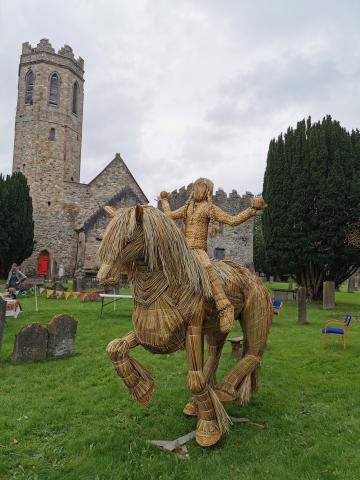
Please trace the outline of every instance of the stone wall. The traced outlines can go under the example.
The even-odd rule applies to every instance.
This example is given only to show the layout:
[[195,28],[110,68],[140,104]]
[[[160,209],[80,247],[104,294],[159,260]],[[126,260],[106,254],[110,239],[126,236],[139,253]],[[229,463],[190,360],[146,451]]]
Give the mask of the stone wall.
[[[23,47],[19,68],[18,101],[16,113],[13,170],[23,172],[27,178],[33,203],[36,247],[32,257],[25,262],[23,268],[29,273],[35,273],[38,255],[43,250],[47,250],[52,258],[69,266],[74,255],[76,244],[76,233],[72,227],[77,214],[76,208],[67,205],[64,196],[64,180],[79,181],[80,169],[83,99],[83,59],[76,60],[70,47],[65,46],[56,53],[48,41],[44,38],[34,49],[26,42]],[[59,80],[59,93],[57,105],[49,104],[50,80],[53,73],[57,73]],[[26,77],[30,69],[34,76],[34,83],[31,103],[25,104]],[[79,86],[78,106],[76,115],[72,111],[73,86],[76,80]],[[54,136],[50,136],[52,128]]]
[[[208,253],[211,258],[215,258],[219,255],[224,254],[224,259],[235,261],[252,268],[253,266],[253,219],[250,219],[242,224],[234,227],[225,225],[216,225],[218,232],[215,238],[208,237]],[[247,191],[245,195],[241,196],[234,189],[228,196],[223,190],[219,189],[213,196],[213,203],[231,215],[236,215],[250,206],[252,194]],[[169,199],[170,205],[173,210],[182,206],[186,201],[191,192],[192,184],[187,187],[183,187],[170,193]]]
[[[81,58],[75,59],[72,49],[66,45],[56,53],[47,39],[42,39],[35,49],[28,43],[24,43],[19,68],[18,100],[16,113],[13,170],[23,172],[27,178],[33,203],[33,212],[35,227],[35,248],[32,256],[23,263],[22,268],[28,275],[36,273],[38,258],[41,251],[46,250],[50,256],[53,275],[59,265],[64,265],[66,275],[73,275],[77,267],[79,246],[79,234],[83,231],[81,249],[88,268],[96,268],[96,253],[103,230],[108,220],[102,213],[102,207],[108,204],[116,206],[125,206],[149,202],[118,153],[107,167],[88,184],[79,183],[80,173],[83,107],[84,93],[84,62]],[[59,76],[59,97],[56,105],[50,104],[49,100],[51,76],[55,73]],[[34,85],[31,103],[25,104],[26,78],[30,69],[34,75]],[[76,114],[72,109],[73,89],[75,81],[80,86]]]

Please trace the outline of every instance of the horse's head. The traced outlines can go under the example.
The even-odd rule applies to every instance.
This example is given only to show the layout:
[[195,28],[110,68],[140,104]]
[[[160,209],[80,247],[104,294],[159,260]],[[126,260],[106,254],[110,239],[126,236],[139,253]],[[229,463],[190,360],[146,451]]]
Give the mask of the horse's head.
[[97,276],[100,281],[104,283],[111,282],[117,282],[121,274],[129,269],[129,265],[136,260],[144,256],[144,235],[142,226],[143,218],[143,206],[137,204],[136,207],[116,209],[107,206],[104,209],[112,218],[105,232],[98,254],[100,262],[100,268]]
[[100,262],[100,269],[98,273],[98,279],[104,283],[116,283],[122,273],[133,273],[135,260],[141,259],[146,263],[149,272],[159,270],[163,272],[170,285],[185,284],[193,291],[202,291],[209,296],[211,291],[208,283],[208,279],[196,257],[192,253],[179,229],[173,221],[158,209],[151,206],[144,206],[138,205],[116,210],[110,207],[106,207],[107,213],[113,216],[105,231],[98,255]]

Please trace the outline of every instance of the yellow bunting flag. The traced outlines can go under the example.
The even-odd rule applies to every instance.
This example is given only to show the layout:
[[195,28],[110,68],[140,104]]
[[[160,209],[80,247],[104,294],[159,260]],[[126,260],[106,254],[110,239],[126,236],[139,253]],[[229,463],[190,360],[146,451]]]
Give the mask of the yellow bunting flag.
[[53,296],[54,290],[48,289],[47,288],[46,293],[47,298],[49,298],[52,294]]
[[72,293],[73,292],[64,292],[65,299],[67,300],[70,296]]
[[80,292],[72,292],[74,298],[77,299],[80,294]]

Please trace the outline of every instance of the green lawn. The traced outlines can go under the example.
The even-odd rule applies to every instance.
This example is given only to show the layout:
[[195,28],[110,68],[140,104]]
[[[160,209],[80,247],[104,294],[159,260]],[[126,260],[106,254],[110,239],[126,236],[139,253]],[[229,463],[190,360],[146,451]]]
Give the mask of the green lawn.
[[[194,429],[196,419],[184,417],[182,409],[189,395],[185,386],[186,372],[184,352],[163,356],[153,355],[139,348],[134,351],[134,356],[151,369],[155,378],[155,391],[151,404],[142,408],[130,400],[105,353],[105,347],[110,340],[130,330],[131,302],[125,300],[115,313],[110,307],[103,319],[98,319],[99,303],[84,303],[80,300],[40,300],[40,312],[35,314],[33,298],[23,299],[23,313],[16,319],[9,319],[0,356],[0,479],[82,480],[153,479],[216,479],[277,480],[358,479],[360,475],[359,445],[360,433],[360,322],[353,322],[350,326],[348,350],[343,351],[335,338],[326,352],[322,347],[320,329],[322,322],[337,313],[360,313],[360,292],[351,295],[343,291],[337,294],[337,306],[334,312],[323,311],[319,303],[308,307],[308,326],[296,325],[296,305],[284,305],[282,318],[274,320],[260,373],[260,388],[249,406],[226,405],[227,412],[235,416],[245,416],[268,427],[264,430],[249,424],[234,424],[230,433],[213,448],[203,450],[192,441],[188,445],[191,457],[190,461],[183,461],[146,444],[147,439],[173,439]],[[56,313],[71,312],[79,322],[76,346],[77,354],[67,358],[15,365],[9,363],[15,333],[25,324],[36,321],[45,323]],[[220,368],[220,374],[234,362],[227,344]],[[234,336],[241,330],[236,327]]]

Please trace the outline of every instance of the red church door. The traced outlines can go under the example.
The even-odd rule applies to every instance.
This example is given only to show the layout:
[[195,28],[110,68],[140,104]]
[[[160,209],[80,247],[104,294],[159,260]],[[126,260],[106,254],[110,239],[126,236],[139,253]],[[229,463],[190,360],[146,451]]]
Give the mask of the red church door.
[[47,275],[48,270],[49,258],[49,253],[46,251],[42,251],[39,256],[38,259],[38,275]]

